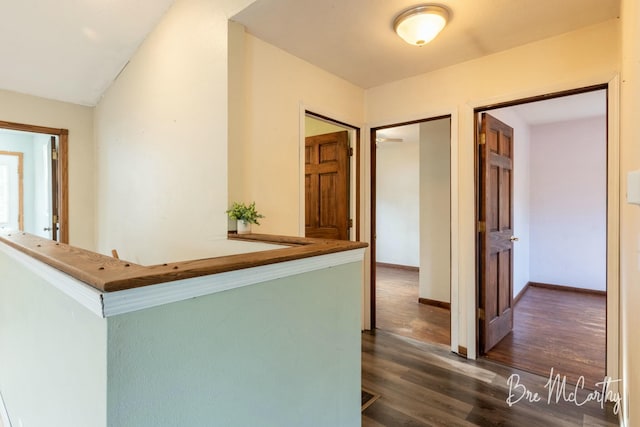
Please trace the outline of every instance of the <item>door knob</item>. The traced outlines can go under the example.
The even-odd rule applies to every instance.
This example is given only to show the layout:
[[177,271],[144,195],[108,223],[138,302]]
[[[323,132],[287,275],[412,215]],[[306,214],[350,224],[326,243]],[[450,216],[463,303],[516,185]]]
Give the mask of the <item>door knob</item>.
[[42,229],[45,231],[50,231],[53,229],[50,227],[46,227]]
[[514,236],[511,236],[510,239],[510,241],[515,242],[515,241],[519,241],[519,238]]

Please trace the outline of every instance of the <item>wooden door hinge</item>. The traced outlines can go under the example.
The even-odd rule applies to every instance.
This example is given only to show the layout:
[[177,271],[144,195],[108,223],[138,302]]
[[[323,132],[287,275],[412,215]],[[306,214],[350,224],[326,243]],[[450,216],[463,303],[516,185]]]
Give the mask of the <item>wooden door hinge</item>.
[[479,221],[478,224],[478,232],[483,233],[481,232],[486,232],[486,222],[484,221]]
[[52,155],[52,160],[57,160],[58,158],[58,150],[56,148],[52,148],[51,157]]
[[481,133],[479,139],[479,145],[485,145],[486,143],[486,133]]
[[479,320],[485,320],[485,313],[484,309],[480,308],[478,308],[477,311],[477,316]]
[[349,157],[352,157],[354,153],[354,151],[352,147],[349,147],[348,152]]
[[348,223],[348,228],[352,228],[353,226],[353,219],[349,218]]
[[52,221],[54,222],[52,223],[57,223],[59,222],[59,218],[57,214],[54,214],[53,217]]

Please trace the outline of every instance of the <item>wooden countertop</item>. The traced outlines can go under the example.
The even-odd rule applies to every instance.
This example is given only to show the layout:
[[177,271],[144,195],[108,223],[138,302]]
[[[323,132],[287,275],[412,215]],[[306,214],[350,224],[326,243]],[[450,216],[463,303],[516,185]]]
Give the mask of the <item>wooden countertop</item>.
[[271,250],[149,266],[144,266],[89,251],[22,232],[0,234],[0,241],[83,282],[103,292],[111,292],[196,277],[317,256],[367,247],[367,243],[255,234],[239,235],[230,235],[229,239],[285,245],[280,249]]

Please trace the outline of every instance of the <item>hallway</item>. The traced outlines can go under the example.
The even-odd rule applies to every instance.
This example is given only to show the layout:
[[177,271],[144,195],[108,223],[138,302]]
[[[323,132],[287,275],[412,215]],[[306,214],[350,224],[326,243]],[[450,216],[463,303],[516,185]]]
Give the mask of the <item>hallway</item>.
[[[605,373],[606,345],[606,297],[594,294],[570,292],[530,286],[515,307],[514,330],[485,356],[492,361],[547,377],[552,367],[555,374],[566,375],[568,383],[575,384],[580,376],[585,377],[585,388],[593,389],[597,382],[603,381]],[[378,265],[376,286],[377,296],[377,329],[428,343],[450,346],[450,310],[418,303],[418,272]]]
[[[561,400],[547,403],[548,390],[543,387],[547,378],[503,366],[484,359],[473,361],[457,356],[442,346],[424,343],[382,331],[366,332],[362,334],[362,386],[382,396],[362,412],[362,423],[363,427],[398,426],[424,427],[429,426],[499,426],[512,427],[589,426],[617,426],[617,418],[613,413],[613,405],[606,405],[602,410],[598,401],[592,401],[580,407],[574,403]],[[513,374],[519,374],[519,383],[532,392],[542,396],[542,401],[530,402],[523,399],[509,407],[507,400],[509,393],[508,378]],[[578,402],[584,401],[587,393],[580,390]]]

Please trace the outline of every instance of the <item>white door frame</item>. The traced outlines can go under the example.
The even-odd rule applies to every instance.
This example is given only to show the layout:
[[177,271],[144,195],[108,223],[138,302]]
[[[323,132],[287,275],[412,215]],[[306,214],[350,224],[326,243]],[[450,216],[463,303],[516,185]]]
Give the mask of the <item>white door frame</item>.
[[[348,127],[350,142],[356,145],[352,146],[354,153],[349,162],[350,166],[350,203],[349,210],[355,223],[350,232],[350,238],[355,241],[356,227],[359,232],[360,241],[369,242],[369,237],[366,231],[369,216],[366,211],[367,187],[365,166],[367,151],[364,147],[365,135],[365,126],[359,123],[353,123],[350,119],[318,107],[300,102],[299,107],[299,196],[299,236],[305,236],[305,118],[308,112],[326,118],[330,121],[335,121],[338,125]],[[362,308],[368,303],[368,291],[369,275],[367,266],[369,265],[369,249],[365,253],[365,259],[363,263],[362,298]],[[361,312],[361,329],[367,329],[364,308]],[[356,195],[359,191],[360,196],[358,207]],[[359,131],[359,141],[355,139]],[[357,189],[357,182],[361,184]],[[360,175],[356,176],[359,170]]]
[[[614,379],[620,378],[619,348],[620,332],[619,328],[620,298],[620,158],[620,146],[619,124],[620,84],[619,76],[615,75],[610,81],[584,85],[584,88],[604,84],[607,88],[607,258],[606,262],[607,278],[607,297],[606,306],[607,312],[606,323],[606,375]],[[477,358],[476,299],[477,286],[475,282],[467,287],[467,344],[469,351],[469,358]],[[535,94],[524,97],[497,100],[493,99],[488,102],[477,102],[469,106],[471,114],[477,109],[496,104],[515,101],[537,96]],[[550,90],[542,94],[559,93],[581,87],[575,86],[571,88]],[[618,384],[614,382],[611,389],[616,390]],[[477,260],[477,255],[473,258]]]
[[[609,78],[560,84],[548,87],[538,87],[523,92],[476,100],[447,108],[399,117],[366,125],[362,130],[362,168],[364,176],[362,180],[362,241],[371,242],[370,227],[370,216],[366,207],[370,206],[371,158],[369,135],[371,129],[395,123],[407,122],[424,118],[451,115],[451,324],[451,350],[455,352],[466,350],[468,359],[477,358],[475,255],[475,212],[468,207],[474,207],[474,174],[462,174],[466,169],[474,167],[475,121],[474,110],[485,106],[538,96],[544,94],[561,92],[581,87],[587,87],[606,83],[608,90],[608,114],[607,223],[607,314],[607,375],[619,379],[619,351],[620,331],[619,327],[620,287],[619,267],[620,253],[619,247],[620,211],[620,144],[619,127],[620,77],[616,74]],[[363,296],[363,329],[370,329],[370,298],[369,279],[370,255],[368,250],[365,258]]]
[[[388,126],[400,123],[428,120],[432,118],[449,116],[451,121],[450,136],[450,209],[451,214],[450,223],[451,228],[450,245],[451,261],[450,268],[450,347],[452,352],[465,354],[466,349],[461,348],[459,335],[460,307],[459,257],[460,251],[459,194],[458,188],[459,182],[459,144],[458,129],[459,117],[457,108],[452,108],[422,113],[392,120],[368,124],[365,132],[367,136],[367,143],[362,147],[370,147],[369,137],[372,129]],[[363,304],[364,329],[371,329],[371,301],[370,278],[371,254],[369,250],[365,259],[366,282],[365,291],[366,297]],[[363,190],[367,207],[371,206],[371,190],[372,172],[370,168],[371,162],[371,152],[370,148],[365,148],[364,160],[366,167],[366,179],[363,184],[367,186]],[[364,236],[367,242],[371,242],[371,217],[370,212],[367,208],[366,223],[366,232]]]

